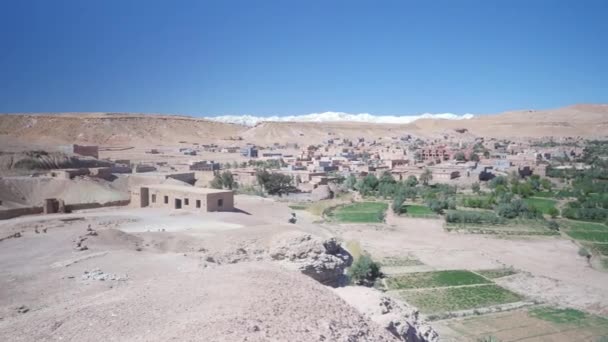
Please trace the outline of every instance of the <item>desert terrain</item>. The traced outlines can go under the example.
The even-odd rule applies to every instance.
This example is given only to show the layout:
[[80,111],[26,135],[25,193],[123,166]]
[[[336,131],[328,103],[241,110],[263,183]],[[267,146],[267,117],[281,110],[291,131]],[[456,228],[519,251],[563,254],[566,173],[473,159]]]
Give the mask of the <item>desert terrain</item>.
[[0,114],[0,284],[0,341],[356,341],[599,341],[608,335],[608,274],[605,178],[608,125],[608,105],[576,105],[557,109],[516,111],[457,120],[423,118],[407,124],[352,122],[261,122],[252,126],[174,115],[116,113]]

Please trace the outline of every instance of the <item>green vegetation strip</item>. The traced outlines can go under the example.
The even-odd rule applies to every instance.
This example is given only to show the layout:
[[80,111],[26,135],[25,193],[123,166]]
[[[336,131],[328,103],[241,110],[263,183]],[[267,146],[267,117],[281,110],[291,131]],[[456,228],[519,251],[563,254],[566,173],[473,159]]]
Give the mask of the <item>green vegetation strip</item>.
[[585,243],[584,246],[594,251],[595,252],[600,254],[604,256],[608,256],[608,243]]
[[487,278],[492,279],[496,279],[516,274],[518,272],[511,268],[500,268],[498,269],[480,270],[475,272]]
[[559,324],[570,324],[578,326],[599,327],[606,329],[608,329],[608,318],[603,317],[590,314],[577,310],[568,308],[564,309],[560,308],[544,307],[537,307],[529,310],[528,314],[532,317]]
[[582,231],[603,231],[608,232],[608,226],[604,225],[605,224],[598,223],[578,221],[563,221],[561,222],[567,229],[571,230]]
[[432,211],[429,207],[422,205],[411,204],[407,204],[402,206],[401,210],[401,214],[402,214],[413,217],[438,217],[438,215]]
[[288,205],[289,208],[293,210],[305,210],[309,207],[306,205]]
[[604,243],[608,242],[608,232],[596,231],[568,231],[567,234],[571,237],[577,240],[587,241],[594,242],[604,242]]
[[549,214],[550,210],[555,207],[556,203],[558,203],[554,200],[545,198],[538,198],[530,197],[532,198],[527,198],[524,200],[527,204],[535,207],[540,210],[543,214]]
[[401,258],[395,257],[389,257],[385,258],[381,261],[381,265],[384,266],[390,267],[403,266],[403,267],[408,266],[415,266],[424,265],[421,261],[412,256],[408,256],[408,257]]
[[438,289],[430,289],[418,291],[400,291],[399,294],[406,302],[418,308],[425,314],[434,314],[455,311],[475,309],[495,305],[511,303],[520,301],[523,298],[512,292],[495,285],[481,285],[479,286],[442,288]]
[[361,202],[337,207],[328,212],[327,216],[339,222],[354,223],[379,223],[384,221],[384,214],[388,207],[388,204],[380,202]]
[[447,271],[425,272],[411,273],[398,276],[393,278],[389,278],[386,283],[390,289],[410,289],[427,288],[451,286],[483,284],[488,284],[491,282],[481,276],[469,271],[461,270],[449,270]]

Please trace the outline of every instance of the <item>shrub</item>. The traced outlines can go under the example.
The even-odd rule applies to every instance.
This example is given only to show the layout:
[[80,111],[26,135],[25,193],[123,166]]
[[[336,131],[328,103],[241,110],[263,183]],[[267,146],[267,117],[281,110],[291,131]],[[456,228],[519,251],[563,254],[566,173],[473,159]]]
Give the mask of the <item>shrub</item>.
[[549,207],[548,214],[549,214],[551,218],[555,219],[558,215],[559,217],[560,212],[557,208],[553,207],[551,207],[550,209]]
[[502,224],[505,220],[491,212],[469,211],[457,210],[447,211],[446,218],[446,222],[451,223],[455,223],[464,224],[468,223],[477,224]]
[[478,337],[477,342],[499,342],[501,341],[497,338],[493,336],[485,336],[487,337],[479,338]]
[[380,265],[374,261],[372,259],[369,255],[363,254],[355,261],[349,269],[348,273],[353,283],[359,285],[372,286],[376,279],[381,276]]
[[552,221],[548,221],[547,226],[548,224],[548,228],[555,231],[559,231],[560,228],[558,222],[551,220]]
[[401,194],[399,194],[395,196],[395,197],[392,204],[392,209],[394,213],[399,214],[401,213],[403,204],[405,200],[404,196]]
[[472,191],[476,193],[479,193],[480,191],[480,186],[479,182],[474,182],[472,185]]
[[583,257],[587,257],[587,258],[591,256],[590,252],[585,248],[584,247],[580,247],[578,251],[578,255]]

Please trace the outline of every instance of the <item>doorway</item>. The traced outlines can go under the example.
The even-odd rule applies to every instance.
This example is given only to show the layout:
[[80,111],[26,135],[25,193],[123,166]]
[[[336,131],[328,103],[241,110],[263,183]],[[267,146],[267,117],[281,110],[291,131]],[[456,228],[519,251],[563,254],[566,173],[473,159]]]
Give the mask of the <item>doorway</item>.
[[177,199],[176,197],[175,202],[175,209],[181,209],[182,207],[182,201],[181,199]]

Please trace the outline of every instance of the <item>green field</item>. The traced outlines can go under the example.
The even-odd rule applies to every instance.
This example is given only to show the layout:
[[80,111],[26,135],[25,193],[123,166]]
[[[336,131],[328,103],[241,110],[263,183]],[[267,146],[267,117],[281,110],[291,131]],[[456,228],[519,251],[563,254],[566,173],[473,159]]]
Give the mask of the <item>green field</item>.
[[304,210],[308,209],[308,205],[300,204],[291,204],[293,205],[288,205],[289,208],[293,210]]
[[534,194],[534,197],[549,198],[553,198],[555,197],[555,193],[554,192],[546,191],[541,191]]
[[604,243],[608,242],[608,231],[585,231],[575,230],[567,231],[567,235],[577,240],[593,242],[604,242]]
[[583,245],[589,249],[593,250],[595,252],[600,254],[604,256],[608,256],[608,244],[604,243],[586,243]]
[[543,214],[549,214],[549,210],[552,208],[555,208],[557,201],[550,199],[546,198],[542,198],[532,197],[531,198],[527,198],[524,200],[529,206],[533,206],[540,210]]
[[475,272],[487,278],[491,279],[495,279],[503,277],[512,275],[517,273],[518,272],[511,268],[501,268],[497,269],[483,270],[475,271]]
[[407,289],[428,288],[452,286],[480,284],[489,284],[491,282],[481,276],[469,271],[461,270],[450,270],[446,271],[410,273],[398,276],[393,278],[389,278],[386,282],[389,289]]
[[570,324],[580,326],[599,327],[603,327],[604,329],[608,329],[608,318],[586,313],[578,310],[568,308],[562,309],[563,308],[541,307],[537,307],[529,310],[529,315],[540,319],[560,324]]
[[487,224],[469,223],[465,224],[457,223],[446,223],[445,228],[448,232],[451,231],[474,234],[490,234],[505,235],[528,236],[550,236],[559,235],[559,232],[548,229],[546,221],[542,220],[526,219],[511,219],[502,224]]
[[565,220],[561,222],[563,226],[570,230],[581,231],[603,231],[608,232],[608,226],[604,225],[605,224],[598,223],[579,221]]
[[388,203],[376,202],[361,202],[335,207],[327,213],[328,218],[341,222],[348,223],[380,223],[384,221],[384,214],[388,207]]
[[424,205],[408,204],[407,205],[403,205],[401,209],[401,214],[405,214],[409,216],[416,217],[421,217],[436,216],[436,213],[435,213],[428,207]]
[[400,291],[399,294],[405,301],[420,309],[425,314],[432,314],[480,308],[495,305],[517,302],[523,299],[518,295],[494,284],[486,285],[466,287],[458,287],[434,289],[430,289],[418,291]]
[[380,263],[381,263],[382,266],[393,267],[397,267],[417,266],[424,265],[421,261],[416,258],[412,256],[407,256],[409,257],[389,257],[382,259]]

